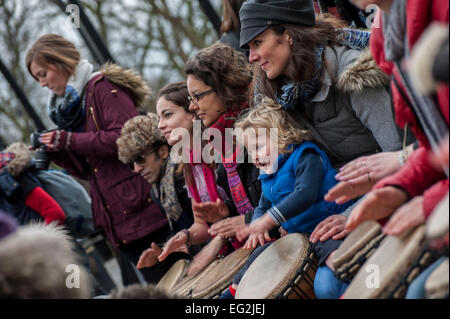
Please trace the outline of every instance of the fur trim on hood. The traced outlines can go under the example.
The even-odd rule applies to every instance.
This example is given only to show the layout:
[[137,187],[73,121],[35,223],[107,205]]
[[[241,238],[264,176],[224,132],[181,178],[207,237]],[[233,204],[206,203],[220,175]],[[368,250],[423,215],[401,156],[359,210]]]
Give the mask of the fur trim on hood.
[[357,61],[348,68],[338,77],[337,87],[345,92],[357,92],[361,91],[365,88],[373,88],[389,85],[390,77],[379,68],[373,58],[369,49],[366,49],[360,56]]
[[149,86],[142,76],[132,69],[126,69],[116,64],[107,62],[109,63],[104,64],[99,71],[110,81],[115,84],[125,88],[129,90],[131,94],[137,108],[141,107],[146,99],[151,93],[151,90]]
[[27,145],[21,142],[16,142],[7,147],[3,152],[10,152],[15,154],[15,158],[9,162],[6,168],[13,177],[17,177],[21,175],[29,166],[32,158],[32,154]]
[[179,297],[167,291],[166,289],[160,288],[152,284],[146,285],[137,284],[133,284],[122,288],[114,289],[109,295],[105,296],[105,299],[177,299]]
[[73,250],[73,245],[66,231],[61,227],[54,224],[46,225],[39,223],[20,227],[17,231],[0,241],[0,279],[0,299],[17,299],[90,298],[91,292],[90,280],[86,271],[79,261]]

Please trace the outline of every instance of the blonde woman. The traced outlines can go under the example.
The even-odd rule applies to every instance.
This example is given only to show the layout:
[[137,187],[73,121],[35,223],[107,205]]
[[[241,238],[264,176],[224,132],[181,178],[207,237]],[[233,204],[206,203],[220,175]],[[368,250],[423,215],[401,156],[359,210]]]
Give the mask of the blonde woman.
[[[132,70],[126,70],[115,64],[105,64],[98,72],[94,72],[94,66],[88,61],[81,58],[80,53],[73,43],[56,34],[46,34],[35,41],[26,54],[26,65],[31,76],[44,87],[49,88],[48,113],[50,118],[59,129],[40,134],[40,143],[45,144],[53,162],[62,167],[70,174],[84,180],[88,180],[94,221],[96,226],[103,229],[107,238],[114,247],[136,264],[142,251],[153,241],[159,242],[166,238],[169,232],[168,220],[155,203],[150,198],[151,185],[141,176],[133,172],[124,164],[119,161],[116,141],[120,135],[121,129],[127,120],[138,115],[137,107],[142,105],[150,89],[142,77]],[[156,283],[165,274],[157,271],[144,270],[143,274],[146,281]]]
[[260,245],[252,254],[247,264],[233,280],[234,285],[224,297],[232,295],[246,269],[257,256],[268,247],[272,240],[269,236],[269,231],[281,225],[280,234],[299,232],[309,235],[320,221],[333,214],[338,214],[344,211],[349,204],[343,205],[327,202],[323,199],[328,190],[336,184],[335,176],[336,172],[325,153],[311,141],[307,131],[301,130],[293,118],[279,105],[269,98],[264,98],[255,108],[251,108],[246,114],[235,123],[235,129],[242,129],[243,134],[239,134],[239,138],[251,155],[254,163],[261,171],[259,178],[261,181],[262,193],[259,205],[255,208],[251,223],[247,230],[239,232],[237,237],[241,240],[241,234],[250,234],[244,247],[248,249],[255,248]]

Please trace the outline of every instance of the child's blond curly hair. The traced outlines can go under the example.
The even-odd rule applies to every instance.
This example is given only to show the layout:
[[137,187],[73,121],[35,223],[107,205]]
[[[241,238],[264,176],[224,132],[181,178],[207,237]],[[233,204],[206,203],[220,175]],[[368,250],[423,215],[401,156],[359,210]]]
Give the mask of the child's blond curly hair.
[[[245,110],[240,117],[235,123],[234,128],[236,129],[240,128],[244,133],[246,129],[252,128],[256,130],[262,128],[269,130],[272,139],[276,137],[276,141],[278,145],[278,153],[285,154],[291,153],[293,149],[289,147],[292,144],[300,144],[307,140],[311,140],[312,138],[308,131],[301,128],[297,122],[292,117],[289,113],[273,100],[267,97],[263,97],[254,107]],[[272,135],[272,129],[277,129],[277,136]]]

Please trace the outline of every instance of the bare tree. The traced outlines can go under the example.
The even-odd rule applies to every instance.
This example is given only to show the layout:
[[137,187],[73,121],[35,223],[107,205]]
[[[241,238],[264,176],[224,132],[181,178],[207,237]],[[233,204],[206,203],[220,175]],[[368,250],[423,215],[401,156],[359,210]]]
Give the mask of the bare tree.
[[[217,41],[217,37],[212,25],[203,13],[197,0],[81,0],[85,12],[117,62],[125,67],[134,69],[143,75],[150,85],[154,93],[168,83],[184,79],[183,67],[187,59],[196,51]],[[64,36],[75,43],[84,57],[90,58],[90,54],[77,29],[67,27],[64,22],[66,15],[56,4],[56,0],[0,0],[0,47],[3,62],[7,65],[48,128],[53,126],[46,113],[47,93],[29,76],[24,62],[25,54],[32,42],[45,33],[56,33]],[[28,142],[30,132],[34,131],[35,127],[5,80],[0,82],[0,135],[7,143],[20,140]],[[146,111],[154,110],[153,99],[148,104]],[[211,1],[218,7],[218,0]]]

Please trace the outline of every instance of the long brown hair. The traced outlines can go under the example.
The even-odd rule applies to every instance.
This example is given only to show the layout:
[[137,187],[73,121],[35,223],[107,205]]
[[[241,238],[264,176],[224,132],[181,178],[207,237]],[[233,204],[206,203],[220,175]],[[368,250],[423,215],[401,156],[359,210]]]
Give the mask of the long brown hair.
[[26,57],[26,63],[29,73],[37,80],[32,73],[30,67],[33,61],[37,64],[43,67],[47,67],[49,65],[55,65],[57,69],[65,75],[69,76],[73,74],[80,60],[80,54],[73,43],[67,40],[62,36],[54,34],[46,34],[38,39],[27,52]]
[[[339,44],[341,33],[340,29],[346,27],[344,22],[331,15],[326,14],[321,17],[316,17],[316,22],[314,27],[309,27],[291,24],[276,25],[269,28],[269,30],[279,37],[286,32],[290,35],[293,41],[291,57],[286,68],[286,75],[289,79],[299,83],[303,83],[311,78],[316,70],[314,68],[316,59],[314,50],[319,44],[323,44],[327,46],[334,46]],[[261,94],[274,99],[277,90],[280,85],[281,77],[272,80],[268,79],[266,73],[255,63],[253,72],[254,72],[255,85]],[[325,54],[323,57],[323,64],[326,68]]]
[[241,26],[239,16],[239,12],[241,7],[246,0],[222,0],[223,13],[222,22],[220,30],[220,34],[226,33],[232,31],[240,31]]
[[184,68],[186,75],[193,75],[204,83],[212,88],[220,99],[227,109],[232,109],[249,100],[249,87],[252,80],[252,72],[251,67],[244,54],[235,50],[228,44],[217,43],[199,51],[186,63]]

